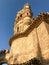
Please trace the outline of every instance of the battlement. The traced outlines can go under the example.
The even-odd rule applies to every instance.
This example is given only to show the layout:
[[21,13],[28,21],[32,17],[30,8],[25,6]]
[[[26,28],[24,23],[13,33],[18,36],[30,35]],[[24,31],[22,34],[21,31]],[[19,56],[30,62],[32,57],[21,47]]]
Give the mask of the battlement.
[[7,49],[2,50],[0,51],[0,55],[4,54],[9,53],[9,50]]
[[9,50],[7,49],[3,49],[5,50],[1,50],[0,53],[0,65],[4,63],[8,63],[9,54]]

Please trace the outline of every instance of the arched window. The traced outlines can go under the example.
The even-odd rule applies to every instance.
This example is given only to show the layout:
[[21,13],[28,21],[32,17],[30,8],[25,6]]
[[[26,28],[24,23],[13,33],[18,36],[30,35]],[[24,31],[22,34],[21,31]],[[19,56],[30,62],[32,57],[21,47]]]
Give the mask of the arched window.
[[27,14],[28,16],[28,13]]
[[19,32],[19,27],[17,27],[17,32]]
[[22,17],[22,14],[20,14],[20,17]]

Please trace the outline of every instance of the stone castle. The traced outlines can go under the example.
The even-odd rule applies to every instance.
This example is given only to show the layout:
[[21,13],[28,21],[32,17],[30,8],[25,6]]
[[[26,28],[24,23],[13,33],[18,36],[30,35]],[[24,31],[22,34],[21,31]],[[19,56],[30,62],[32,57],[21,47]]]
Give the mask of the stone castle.
[[33,17],[33,13],[32,12],[29,4],[27,4],[29,3],[25,4],[24,8],[17,13],[16,18],[14,24],[14,33],[13,37],[10,38],[9,43],[10,47],[11,47],[10,51],[8,50],[4,50],[0,51],[0,65],[4,64],[2,63],[7,63],[9,65],[49,65],[49,12],[41,13],[35,18]]

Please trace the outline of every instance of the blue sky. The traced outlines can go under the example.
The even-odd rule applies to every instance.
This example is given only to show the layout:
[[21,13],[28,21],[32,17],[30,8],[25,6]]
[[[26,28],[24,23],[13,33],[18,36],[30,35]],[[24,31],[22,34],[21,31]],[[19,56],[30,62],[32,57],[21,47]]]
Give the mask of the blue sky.
[[35,16],[36,16],[41,12],[49,12],[49,0],[0,0],[0,50],[6,49],[6,48],[10,49],[9,42],[10,37],[13,36],[13,32],[14,22],[16,15],[17,12],[22,9],[25,3],[29,3],[31,6],[32,11],[34,15]]
[[35,16],[36,16],[41,12],[49,12],[49,0],[0,0],[0,50],[6,49],[6,48],[10,49],[9,42],[10,37],[13,36],[13,32],[14,22],[16,15],[17,12],[22,9],[24,4],[27,3],[29,3],[31,6],[32,11],[34,15]]

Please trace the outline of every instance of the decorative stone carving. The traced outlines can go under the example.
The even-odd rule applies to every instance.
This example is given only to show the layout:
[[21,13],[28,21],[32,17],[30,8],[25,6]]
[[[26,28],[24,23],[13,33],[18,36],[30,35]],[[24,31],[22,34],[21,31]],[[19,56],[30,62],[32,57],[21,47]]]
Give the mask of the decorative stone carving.
[[28,24],[29,24],[29,26],[32,21],[32,13],[30,7],[30,5],[28,4],[26,4],[23,9],[18,12],[16,18],[14,26],[14,34],[17,34],[23,32],[28,28]]

